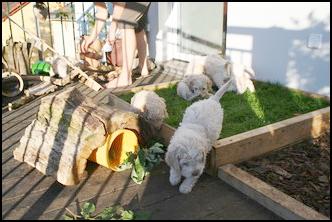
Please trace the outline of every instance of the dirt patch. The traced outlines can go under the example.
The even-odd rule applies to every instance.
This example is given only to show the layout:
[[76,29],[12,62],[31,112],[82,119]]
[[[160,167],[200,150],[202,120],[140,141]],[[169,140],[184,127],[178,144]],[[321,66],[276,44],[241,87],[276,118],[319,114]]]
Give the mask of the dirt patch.
[[330,217],[330,130],[320,137],[315,139],[309,139],[301,143],[279,150],[273,152],[267,155],[237,164],[237,166],[249,172],[253,175],[275,187],[294,198],[310,207],[327,216]]

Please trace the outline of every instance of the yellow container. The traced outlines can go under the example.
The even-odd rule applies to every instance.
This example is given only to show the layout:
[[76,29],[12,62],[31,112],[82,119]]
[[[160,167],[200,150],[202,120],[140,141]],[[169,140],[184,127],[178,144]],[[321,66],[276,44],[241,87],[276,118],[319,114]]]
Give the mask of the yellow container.
[[133,131],[125,129],[121,129],[116,131],[108,136],[104,145],[94,150],[90,156],[89,160],[111,169],[115,171],[119,171],[120,170],[119,166],[127,159],[127,152],[132,152],[136,154],[138,151],[139,144],[137,135]]

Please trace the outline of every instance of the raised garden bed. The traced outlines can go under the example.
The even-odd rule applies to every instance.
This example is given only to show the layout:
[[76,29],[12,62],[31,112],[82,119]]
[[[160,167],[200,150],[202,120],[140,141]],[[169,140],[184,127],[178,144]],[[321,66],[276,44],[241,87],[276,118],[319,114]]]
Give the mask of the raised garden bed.
[[[256,93],[247,92],[242,95],[238,95],[232,92],[226,93],[221,101],[224,108],[224,116],[223,129],[221,133],[222,138],[217,141],[210,153],[207,163],[207,168],[206,172],[212,175],[217,175],[218,167],[230,163],[237,163],[289,145],[303,140],[307,138],[319,136],[329,128],[330,122],[330,115],[329,98],[322,96],[297,90],[290,89],[281,85],[255,81]],[[184,111],[192,102],[188,102],[176,95],[176,81],[168,84],[166,83],[141,87],[137,89],[133,88],[131,92],[127,91],[118,92],[117,94],[120,98],[113,96],[113,101],[124,106],[128,106],[131,98],[135,92],[145,89],[150,90],[154,90],[162,97],[166,99],[169,118],[164,121],[167,123],[162,126],[161,135],[167,145],[175,130],[182,118]]]
[[[225,94],[221,101],[224,108],[224,122],[221,137],[215,144],[208,157],[206,172],[213,175],[217,175],[232,186],[246,194],[281,217],[287,219],[329,219],[326,216],[259,179],[247,172],[233,165],[234,163],[238,163],[302,141],[309,138],[316,138],[325,133],[330,127],[330,113],[329,98],[319,95],[291,89],[278,85],[255,81],[256,93],[247,92],[241,96],[231,92]],[[136,90],[132,88],[132,93],[144,89],[153,90],[166,99],[167,107],[170,116],[163,125],[160,133],[167,145],[182,117],[184,111],[192,102],[185,101],[176,95],[176,83],[143,87]],[[127,107],[133,94],[127,91],[117,94],[121,99],[113,95],[112,101]]]
[[[238,95],[233,92],[226,93],[221,100],[222,105],[224,109],[224,116],[223,127],[220,138],[224,138],[264,126],[273,123],[306,113],[329,106],[329,102],[321,98],[314,98],[304,94],[299,91],[291,90],[280,85],[261,82],[255,82],[256,92],[254,93],[246,92],[242,95]],[[177,128],[182,119],[185,109],[193,103],[184,100],[176,94],[176,85],[174,84],[167,88],[155,90],[157,94],[164,98],[166,101],[169,118],[165,120],[166,123],[175,128]],[[126,93],[119,96],[120,98],[130,103],[130,100],[134,93]]]
[[330,130],[318,138],[305,140],[301,143],[280,150],[274,151],[266,155],[243,162],[237,165],[240,168],[246,171],[276,188],[297,200],[318,211],[326,216],[330,217]]

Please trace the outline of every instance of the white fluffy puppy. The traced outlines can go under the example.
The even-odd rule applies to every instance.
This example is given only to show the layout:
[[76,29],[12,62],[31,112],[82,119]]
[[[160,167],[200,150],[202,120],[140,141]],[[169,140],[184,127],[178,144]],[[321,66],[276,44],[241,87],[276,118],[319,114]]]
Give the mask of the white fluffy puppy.
[[208,93],[212,91],[212,81],[207,76],[202,74],[197,74],[199,75],[187,75],[178,83],[177,88],[177,95],[188,101],[190,101],[200,96],[204,98],[206,98],[210,96],[212,94]]
[[181,176],[185,177],[184,181],[180,184],[179,191],[182,193],[189,193],[203,172],[206,161],[206,156],[219,136],[222,128],[223,116],[223,110],[219,102],[220,99],[230,86],[231,80],[230,80],[222,86],[216,93],[216,94],[207,99],[201,100],[194,103],[186,109],[183,119],[176,131],[171,139],[165,158],[166,163],[170,166],[170,176],[169,180],[172,185],[177,185],[181,180]]
[[226,77],[231,78],[232,76],[234,80],[232,85],[229,89],[236,92],[239,94],[243,94],[247,89],[251,92],[255,92],[255,88],[253,83],[251,79],[255,77],[255,73],[252,69],[247,67],[242,64],[236,63],[230,63],[229,67],[230,71],[230,72],[227,73]]
[[131,105],[134,109],[136,113],[137,112],[142,115],[144,119],[145,119],[155,126],[159,130],[161,126],[164,120],[164,119],[168,117],[168,115],[166,107],[165,100],[156,94],[154,91],[143,90],[141,91],[136,93],[131,99]]
[[226,59],[219,55],[215,54],[211,54],[206,56],[194,56],[188,65],[186,71],[186,76],[191,72],[198,72],[201,74],[205,73],[219,89],[230,77],[235,77],[231,87],[228,89],[231,91],[235,91],[240,94],[244,93],[248,88],[252,92],[256,91],[255,90],[252,80],[255,76],[255,72],[251,68],[247,67],[242,64],[232,62]]
[[244,93],[247,89],[252,92],[256,91],[255,90],[253,83],[251,79],[255,77],[255,74],[252,68],[247,67],[244,65],[239,63],[235,63],[225,59],[221,56],[214,54],[210,54],[205,59],[205,74],[209,76],[218,87],[219,88],[229,78],[233,77],[234,81],[233,80],[232,85],[228,90],[235,91],[239,94]]

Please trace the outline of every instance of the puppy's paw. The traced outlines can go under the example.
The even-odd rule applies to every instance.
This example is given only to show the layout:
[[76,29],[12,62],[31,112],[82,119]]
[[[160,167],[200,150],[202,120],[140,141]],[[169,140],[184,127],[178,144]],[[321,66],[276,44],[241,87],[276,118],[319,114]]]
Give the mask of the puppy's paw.
[[172,186],[178,185],[179,184],[181,180],[181,176],[179,176],[171,175],[169,179],[170,182]]
[[184,194],[187,194],[191,192],[192,190],[192,186],[184,185],[186,184],[181,184],[179,188],[179,191]]

